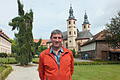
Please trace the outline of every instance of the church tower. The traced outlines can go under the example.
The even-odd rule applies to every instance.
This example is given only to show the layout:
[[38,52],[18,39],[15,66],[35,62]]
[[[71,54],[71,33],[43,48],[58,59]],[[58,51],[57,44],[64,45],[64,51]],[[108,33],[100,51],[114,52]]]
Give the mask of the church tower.
[[75,49],[76,47],[76,41],[75,41],[77,37],[77,31],[76,24],[76,20],[73,14],[73,10],[71,5],[70,4],[69,15],[69,16],[67,20],[67,28],[68,40],[67,39],[68,45],[68,49]]
[[82,31],[90,31],[90,25],[88,19],[88,17],[85,11],[84,20],[84,21],[82,25]]

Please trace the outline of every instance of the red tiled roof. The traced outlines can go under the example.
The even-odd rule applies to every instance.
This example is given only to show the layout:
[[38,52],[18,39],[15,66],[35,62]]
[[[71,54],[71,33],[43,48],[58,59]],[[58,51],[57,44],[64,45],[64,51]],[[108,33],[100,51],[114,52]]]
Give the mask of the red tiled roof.
[[[48,45],[46,43],[50,40],[48,39],[42,39],[41,45]],[[38,39],[33,39],[34,42],[38,42],[40,40]]]

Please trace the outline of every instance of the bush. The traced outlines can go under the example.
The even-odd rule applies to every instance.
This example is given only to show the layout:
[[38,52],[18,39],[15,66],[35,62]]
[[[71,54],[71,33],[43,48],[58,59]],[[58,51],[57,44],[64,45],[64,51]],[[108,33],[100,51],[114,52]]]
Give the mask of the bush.
[[0,63],[7,64],[16,64],[18,62],[14,59],[16,58],[10,58],[12,57],[8,58],[0,58]]
[[12,67],[10,66],[3,65],[5,66],[2,66],[6,68],[1,72],[0,73],[0,80],[5,80],[5,79],[12,70]]
[[5,53],[0,53],[0,57],[5,57],[6,59],[7,55],[6,53]]
[[10,53],[12,54],[7,54],[8,57],[15,57],[17,55],[14,53]]
[[100,65],[113,64],[120,64],[120,61],[95,61],[93,62],[75,62],[74,65]]
[[32,62],[35,63],[39,63],[39,58],[33,58]]

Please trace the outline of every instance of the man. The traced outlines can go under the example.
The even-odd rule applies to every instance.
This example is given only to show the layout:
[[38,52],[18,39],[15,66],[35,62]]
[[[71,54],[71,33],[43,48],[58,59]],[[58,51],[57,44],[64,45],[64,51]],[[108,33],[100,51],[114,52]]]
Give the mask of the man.
[[61,31],[59,30],[56,30],[52,31],[50,38],[52,43],[52,46],[49,48],[45,50],[40,54],[38,71],[39,71],[39,75],[41,80],[72,80],[72,76],[74,67],[74,59],[71,51],[63,47],[62,46],[63,36]]

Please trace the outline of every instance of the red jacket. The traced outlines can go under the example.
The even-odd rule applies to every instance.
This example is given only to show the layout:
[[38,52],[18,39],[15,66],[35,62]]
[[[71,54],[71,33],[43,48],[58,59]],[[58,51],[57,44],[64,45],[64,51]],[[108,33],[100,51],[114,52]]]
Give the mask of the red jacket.
[[64,51],[61,56],[60,59],[60,66],[59,68],[55,58],[53,54],[50,53],[50,49],[51,48],[47,49],[40,54],[39,63],[38,72],[39,70],[39,75],[41,80],[72,80],[72,76],[74,69],[74,59],[71,51],[65,48],[63,48],[63,52]]

